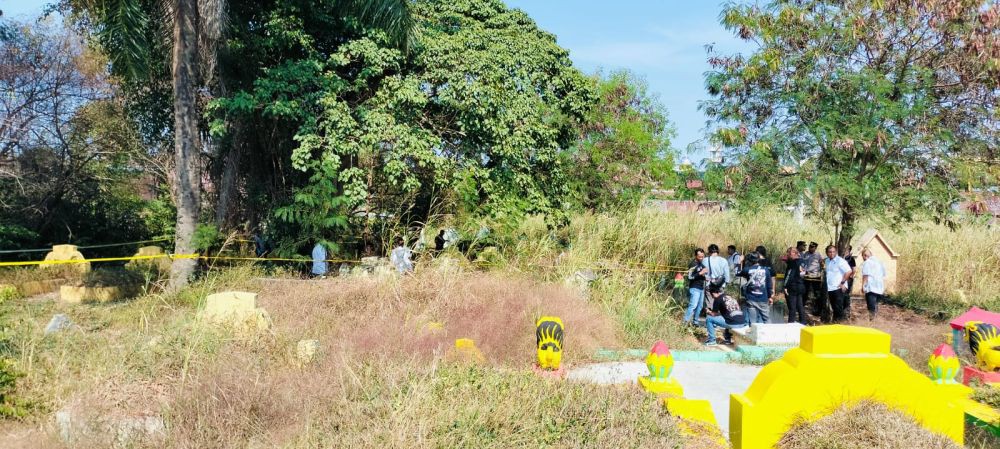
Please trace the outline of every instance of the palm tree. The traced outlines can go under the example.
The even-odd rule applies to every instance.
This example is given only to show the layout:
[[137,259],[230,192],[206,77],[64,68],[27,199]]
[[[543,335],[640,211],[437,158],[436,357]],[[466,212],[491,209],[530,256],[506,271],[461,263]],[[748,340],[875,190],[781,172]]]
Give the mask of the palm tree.
[[[172,28],[171,74],[173,94],[175,170],[175,201],[177,208],[174,254],[193,254],[195,250],[192,240],[198,222],[201,202],[201,183],[199,129],[199,114],[196,94],[211,74],[205,67],[214,67],[216,45],[220,38],[226,7],[225,0],[65,0],[72,10],[89,14],[106,46],[115,50],[108,52],[114,64],[120,65],[125,73],[138,77],[148,72],[147,61],[153,43],[148,41],[149,12],[151,4],[167,8]],[[333,6],[343,17],[354,17],[366,25],[385,30],[401,47],[409,44],[412,27],[410,0],[335,0]],[[175,258],[171,267],[170,290],[185,286],[196,268],[196,258]]]

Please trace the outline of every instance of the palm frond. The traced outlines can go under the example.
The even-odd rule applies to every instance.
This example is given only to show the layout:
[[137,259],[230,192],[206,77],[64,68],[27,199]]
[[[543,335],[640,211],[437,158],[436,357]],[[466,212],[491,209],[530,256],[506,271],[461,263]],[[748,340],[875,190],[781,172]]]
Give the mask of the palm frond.
[[405,49],[409,47],[413,38],[414,22],[411,12],[411,0],[341,0],[337,5],[342,15],[356,17],[363,25],[380,29],[384,31],[394,43]]

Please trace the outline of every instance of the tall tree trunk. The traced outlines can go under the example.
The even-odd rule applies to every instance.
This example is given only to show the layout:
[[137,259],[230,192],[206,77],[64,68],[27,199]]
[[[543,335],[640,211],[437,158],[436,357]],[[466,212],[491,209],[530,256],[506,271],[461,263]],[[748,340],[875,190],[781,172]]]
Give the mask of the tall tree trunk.
[[846,255],[846,248],[851,245],[851,242],[856,232],[856,222],[857,218],[853,208],[850,205],[846,204],[841,206],[841,219],[839,225],[836,246],[840,255]]
[[[177,220],[175,231],[175,253],[181,255],[194,254],[192,238],[199,218],[200,196],[200,173],[198,123],[196,99],[196,88],[198,76],[198,24],[199,20],[197,0],[174,0],[174,27],[172,76],[174,95],[174,129]],[[187,284],[197,264],[197,259],[179,258],[173,260],[171,270],[170,289],[175,290]]]
[[231,207],[239,193],[239,172],[243,151],[242,134],[241,136],[239,125],[235,125],[233,144],[225,156],[221,178],[218,187],[218,197],[215,214],[215,223],[221,229],[230,223],[231,215]]

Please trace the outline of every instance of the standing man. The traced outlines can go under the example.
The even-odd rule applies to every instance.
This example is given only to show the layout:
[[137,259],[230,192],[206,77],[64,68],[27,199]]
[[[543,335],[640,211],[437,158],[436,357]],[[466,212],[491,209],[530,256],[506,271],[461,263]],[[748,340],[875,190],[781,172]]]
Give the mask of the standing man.
[[758,253],[754,252],[747,256],[747,263],[751,265],[741,272],[740,276],[747,279],[747,284],[745,288],[745,295],[747,302],[747,324],[760,323],[768,323],[770,307],[773,302],[772,298],[774,287],[772,283],[774,275],[770,267],[764,266],[760,264],[761,257]]
[[444,250],[447,240],[445,237],[445,230],[441,229],[439,233],[435,238],[435,251],[440,252]]
[[728,255],[727,260],[734,274],[738,273],[742,270],[743,256],[738,251],[736,245],[728,245],[727,250]]
[[724,327],[724,332],[725,344],[729,345],[733,344],[731,329],[746,326],[745,318],[738,301],[723,291],[723,286],[719,283],[710,283],[707,287],[709,293],[708,296],[712,302],[712,307],[707,311],[706,326],[708,337],[705,343],[706,346],[716,346],[716,342],[715,327]]
[[689,324],[698,325],[698,320],[705,304],[705,296],[704,292],[706,276],[709,269],[702,264],[706,256],[703,249],[699,248],[694,251],[694,257],[689,266],[687,275],[688,285],[689,300],[684,317],[684,323]]
[[412,252],[409,248],[405,246],[404,241],[400,236],[395,239],[395,247],[390,253],[390,262],[396,267],[398,272],[402,274],[413,272],[414,268],[412,260]]
[[[804,270],[801,266],[800,252],[795,248],[788,248],[785,258],[786,262],[786,269],[783,292],[786,299],[788,310],[788,323],[798,322],[806,326],[807,322],[803,300],[803,295],[805,290],[805,286],[803,278]],[[803,247],[805,242],[800,242]]]
[[865,297],[870,320],[874,321],[877,311],[877,303],[884,300],[885,286],[884,282],[886,274],[883,264],[873,256],[870,249],[866,248],[862,250],[862,257],[864,261],[862,265],[862,272],[863,290]]
[[[724,288],[732,282],[733,274],[727,260],[719,255],[719,247],[715,244],[708,245],[708,257],[702,261],[703,266],[708,269],[706,280],[707,283],[717,282]],[[706,295],[706,309],[710,308],[711,304],[707,303],[709,299]]]
[[719,247],[715,244],[710,244],[708,248],[708,257],[702,263],[709,271],[706,279],[710,282],[721,281],[724,287],[732,281],[732,272],[728,261],[719,255]]
[[833,322],[840,322],[846,319],[844,296],[847,290],[847,284],[849,279],[853,272],[845,259],[839,256],[836,246],[830,244],[826,249],[825,270],[827,293],[833,312]]
[[801,255],[800,263],[804,271],[804,284],[805,288],[803,301],[807,303],[811,301],[812,314],[820,317],[823,322],[829,321],[829,315],[830,313],[825,291],[822,287],[822,258],[816,251],[818,247],[817,242],[810,242],[807,252]]
[[327,258],[327,251],[321,242],[317,242],[312,251],[312,266],[311,273],[313,277],[325,278],[328,271]]

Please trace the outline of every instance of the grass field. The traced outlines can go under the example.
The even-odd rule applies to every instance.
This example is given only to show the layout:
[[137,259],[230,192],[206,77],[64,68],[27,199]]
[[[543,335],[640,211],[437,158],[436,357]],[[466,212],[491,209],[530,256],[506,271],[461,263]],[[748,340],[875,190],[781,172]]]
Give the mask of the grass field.
[[[693,347],[698,340],[676,323],[679,310],[654,267],[683,263],[692,247],[733,242],[743,247],[763,243],[774,251],[795,240],[823,238],[818,226],[799,227],[774,214],[756,218],[639,214],[580,217],[556,235],[537,222],[528,222],[498,250],[489,271],[449,254],[420,266],[416,275],[400,279],[363,277],[307,281],[250,267],[216,270],[179,294],[148,294],[134,300],[106,305],[65,305],[48,296],[8,300],[0,305],[0,315],[7,321],[6,341],[19,377],[15,396],[27,416],[0,424],[0,447],[180,447],[184,448],[343,447],[713,447],[711,440],[685,437],[657,403],[636,389],[546,381],[532,374],[535,318],[544,314],[561,316],[567,327],[565,364],[589,362],[598,349],[644,347],[661,338],[675,348]],[[898,298],[923,307],[956,310],[975,304],[989,308],[996,303],[998,268],[959,256],[963,251],[982,255],[978,260],[992,260],[988,246],[1000,247],[996,229],[968,228],[954,232],[930,226],[890,235],[902,255],[900,271],[905,290]],[[796,430],[783,447],[912,447],[911,442],[944,448],[904,417],[892,417],[893,427],[904,433],[870,445],[873,429],[858,432],[860,440],[843,441],[844,430],[883,412],[864,409],[839,411],[832,419]],[[195,314],[208,294],[229,289],[258,292],[258,304],[269,311],[273,324],[269,331],[249,336],[217,329],[198,321]],[[878,325],[894,335],[921,334],[898,342],[913,367],[921,369],[944,328],[932,319],[907,312]],[[465,362],[452,351],[455,338],[472,338],[487,359],[481,364]],[[321,348],[318,360],[304,365],[294,355],[298,340],[318,340]],[[46,336],[41,331],[56,312],[70,315],[76,328]],[[598,277],[585,289],[573,275],[589,269]],[[30,270],[0,273],[0,278],[19,281],[31,278]],[[983,449],[996,442],[985,438],[968,446]],[[949,276],[940,273],[968,273],[971,268],[980,276]],[[141,428],[154,427],[149,439]]]

